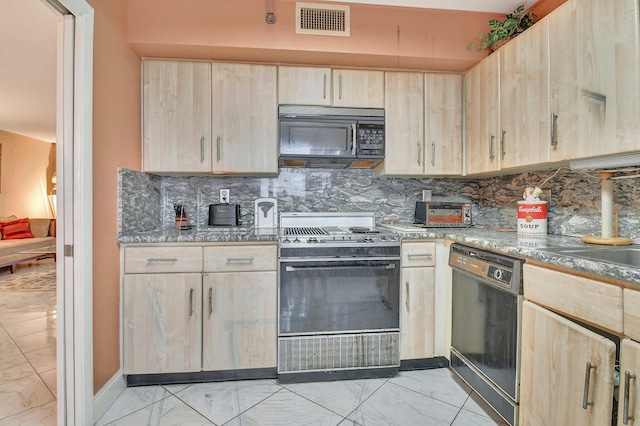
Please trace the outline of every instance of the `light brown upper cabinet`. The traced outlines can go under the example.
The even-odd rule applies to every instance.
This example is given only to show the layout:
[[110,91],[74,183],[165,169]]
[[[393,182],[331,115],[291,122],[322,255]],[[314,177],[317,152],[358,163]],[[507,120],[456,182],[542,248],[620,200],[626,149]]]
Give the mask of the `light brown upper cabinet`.
[[424,78],[422,73],[400,72],[385,72],[385,160],[375,170],[375,175],[423,175],[424,169]]
[[548,21],[544,20],[537,23],[512,41],[500,51],[500,116],[501,130],[498,137],[499,143],[498,154],[501,158],[501,169],[507,169],[547,163],[550,156],[550,125],[549,86]]
[[567,3],[549,16],[550,30],[549,46],[550,50],[552,129],[551,161],[574,159],[621,153],[640,150],[640,119],[639,51],[637,34],[638,24],[638,0],[574,0]]
[[212,63],[212,121],[213,149],[211,170],[215,174],[278,174],[278,160],[277,93],[276,89],[277,74],[275,65],[265,65]]
[[496,51],[466,73],[465,78],[465,109],[466,143],[465,162],[467,174],[482,174],[500,170],[500,153],[499,140],[501,132],[499,119],[500,105],[499,77],[500,73],[500,51]]
[[424,87],[425,93],[425,109],[424,124],[425,128],[424,163],[424,174],[429,175],[460,175],[462,171],[462,76],[458,74],[448,74],[426,73]]
[[143,170],[149,172],[208,172],[211,168],[211,64],[207,62],[174,61],[166,60],[144,60],[143,65]]
[[384,71],[378,71],[322,68],[316,67],[279,66],[278,71],[278,104],[314,105],[365,108],[384,108]]

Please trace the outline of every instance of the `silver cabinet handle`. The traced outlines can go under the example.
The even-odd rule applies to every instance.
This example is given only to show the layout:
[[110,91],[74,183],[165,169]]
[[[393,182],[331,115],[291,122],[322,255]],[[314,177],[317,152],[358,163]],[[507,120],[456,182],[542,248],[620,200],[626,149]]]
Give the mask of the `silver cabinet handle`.
[[421,142],[419,141],[418,140],[417,145],[418,149],[417,162],[420,167],[421,165],[421,150],[422,152],[421,146]]
[[323,99],[326,99],[327,89],[327,74],[325,73],[324,72],[323,90]]
[[410,293],[409,284],[408,280],[405,284],[406,290],[406,299],[405,303],[407,310],[408,312],[410,308],[409,309],[410,303],[409,304]]
[[204,144],[204,140],[205,140],[204,136],[202,136],[200,141],[201,149],[201,163],[204,162],[205,156],[204,149],[205,151]]
[[597,366],[593,365],[589,362],[586,363],[585,378],[584,390],[583,397],[583,409],[587,409],[589,405],[590,406],[594,405],[593,401],[589,402],[589,394],[590,380],[591,370],[597,368]]
[[213,309],[212,303],[213,293],[212,287],[209,287],[209,294],[208,298],[209,306],[209,315],[212,315]]
[[623,424],[627,425],[630,420],[634,420],[634,416],[629,416],[629,411],[630,389],[630,383],[631,379],[636,380],[636,374],[630,374],[630,371],[625,371],[624,389],[623,416]]
[[217,162],[220,162],[221,158],[221,138],[219,135],[217,138]]
[[357,151],[357,132],[356,123],[353,123],[351,124],[352,128],[352,155],[355,156]]
[[553,146],[557,146],[558,142],[557,137],[557,123],[558,115],[552,112],[551,117],[551,145]]
[[432,150],[431,155],[431,162],[432,166],[435,166],[435,142],[432,142],[432,147],[431,145]]
[[227,258],[226,261],[228,263],[251,263],[256,259],[253,257],[249,257],[247,258]]
[[415,257],[423,257],[432,258],[434,254],[430,253],[417,253],[413,254],[409,253],[411,254],[407,254],[408,259],[411,259]]
[[489,140],[489,159],[492,160],[496,157],[495,156],[493,153],[493,144],[495,136],[492,134],[491,133]]
[[176,258],[148,258],[147,261],[148,263],[159,262],[176,262],[179,260]]
[[339,99],[342,100],[342,74],[340,74],[339,77]]
[[189,304],[189,316],[193,316],[193,302],[194,288],[190,289]]
[[503,158],[506,154],[506,150],[505,152],[504,145],[505,135],[506,131],[503,129],[501,129],[500,144],[501,155]]

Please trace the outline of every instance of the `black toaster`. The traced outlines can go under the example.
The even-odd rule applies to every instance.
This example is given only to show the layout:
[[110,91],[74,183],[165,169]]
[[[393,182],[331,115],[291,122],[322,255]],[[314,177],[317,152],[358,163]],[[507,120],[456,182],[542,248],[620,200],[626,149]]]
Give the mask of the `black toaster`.
[[240,204],[209,204],[209,211],[208,226],[240,226]]

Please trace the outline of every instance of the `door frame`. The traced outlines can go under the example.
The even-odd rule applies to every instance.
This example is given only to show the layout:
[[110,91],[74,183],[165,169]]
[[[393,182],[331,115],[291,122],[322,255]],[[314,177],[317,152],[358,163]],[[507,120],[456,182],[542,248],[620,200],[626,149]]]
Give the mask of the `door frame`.
[[57,275],[58,332],[57,345],[57,424],[71,426],[93,424],[93,293],[92,261],[93,257],[92,148],[93,78],[93,47],[94,11],[86,0],[45,0],[63,15],[58,31],[57,100],[56,112],[57,128],[57,185],[59,190],[57,232]]

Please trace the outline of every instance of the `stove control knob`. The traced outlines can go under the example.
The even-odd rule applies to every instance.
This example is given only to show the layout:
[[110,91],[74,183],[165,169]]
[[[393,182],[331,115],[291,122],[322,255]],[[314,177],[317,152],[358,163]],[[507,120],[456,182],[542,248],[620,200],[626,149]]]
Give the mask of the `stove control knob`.
[[302,241],[298,239],[298,238],[297,236],[293,241],[293,243],[299,243]]
[[503,271],[500,269],[496,269],[493,274],[493,277],[497,280],[502,280],[503,276]]
[[285,237],[285,240],[284,238],[283,243],[288,243],[292,242],[287,238],[289,237]]
[[309,243],[316,243],[318,242],[317,238],[313,237],[311,237],[306,241]]

